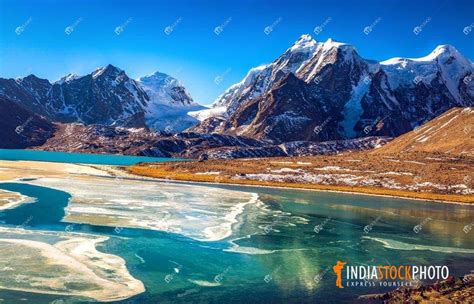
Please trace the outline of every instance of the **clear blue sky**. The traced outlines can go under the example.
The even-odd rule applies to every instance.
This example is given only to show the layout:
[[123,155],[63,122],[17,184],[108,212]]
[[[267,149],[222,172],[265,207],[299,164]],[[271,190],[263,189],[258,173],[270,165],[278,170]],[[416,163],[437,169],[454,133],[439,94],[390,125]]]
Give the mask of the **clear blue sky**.
[[[182,0],[168,1],[74,0],[70,1],[36,0],[0,0],[0,77],[17,77],[33,74],[53,81],[68,73],[86,74],[98,67],[111,63],[123,69],[133,78],[159,71],[167,73],[181,80],[198,103],[209,104],[230,85],[239,81],[251,67],[270,62],[283,52],[302,34],[309,33],[317,40],[324,41],[328,38],[353,44],[364,58],[382,60],[397,56],[412,57],[424,56],[440,44],[451,44],[472,60],[474,56],[474,30],[467,35],[463,33],[464,27],[474,23],[474,1],[431,0],[391,1],[319,1],[279,0],[265,1],[254,0],[236,1],[186,1]],[[420,35],[413,34],[413,28],[424,23],[431,16]],[[363,33],[363,29],[379,19],[369,36]],[[315,27],[324,23],[331,18],[319,35],[312,33]],[[114,32],[115,28],[127,22],[132,17],[119,36]],[[214,27],[227,22],[219,36],[214,33]],[[78,23],[70,35],[65,34],[65,27]],[[264,27],[277,23],[269,35],[264,34]],[[177,23],[170,35],[165,35],[164,28]],[[14,29],[26,23],[24,31],[18,36]],[[213,80],[220,75],[224,77],[218,86]]]

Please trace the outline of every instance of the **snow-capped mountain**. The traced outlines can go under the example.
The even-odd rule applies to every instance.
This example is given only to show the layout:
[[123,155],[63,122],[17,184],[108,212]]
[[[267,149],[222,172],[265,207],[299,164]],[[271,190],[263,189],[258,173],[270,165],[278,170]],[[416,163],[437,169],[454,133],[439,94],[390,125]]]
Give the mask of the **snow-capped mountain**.
[[337,42],[330,39],[325,42],[317,42],[307,35],[303,35],[281,56],[271,63],[251,70],[242,81],[232,86],[217,99],[211,109],[192,114],[204,120],[199,124],[189,130],[196,132],[234,134],[282,142],[297,140],[322,141],[362,137],[371,135],[396,136],[406,132],[455,106],[472,106],[474,102],[474,65],[451,46],[439,46],[430,54],[424,58],[410,59],[396,58],[381,62],[361,58],[354,47],[348,44]]
[[203,109],[192,101],[192,99],[181,84],[175,79],[165,74],[158,73],[142,78],[138,81],[129,78],[124,71],[112,65],[108,65],[97,69],[88,75],[80,76],[69,74],[52,83],[45,79],[41,79],[33,75],[16,79],[0,79],[0,96],[6,97],[22,106],[48,118],[53,121],[64,122],[79,122],[87,125],[93,124],[140,127],[148,127],[154,130],[162,130],[179,131],[196,123],[195,119],[187,115],[188,111]]
[[190,114],[202,121],[212,116],[227,117],[233,113],[237,109],[239,105],[251,99],[259,97],[271,88],[277,82],[282,79],[290,73],[295,73],[311,58],[318,44],[308,35],[302,35],[295,43],[292,47],[271,64],[259,66],[250,70],[243,80],[227,89],[223,94],[219,96],[213,104],[211,109],[208,109]]
[[164,130],[171,132],[178,132],[190,127],[198,123],[197,119],[187,114],[188,112],[200,110],[205,108],[195,103],[183,85],[176,79],[164,73],[156,72],[155,73],[141,78],[138,81],[147,94],[149,98],[145,113],[145,121],[148,126],[155,130]]

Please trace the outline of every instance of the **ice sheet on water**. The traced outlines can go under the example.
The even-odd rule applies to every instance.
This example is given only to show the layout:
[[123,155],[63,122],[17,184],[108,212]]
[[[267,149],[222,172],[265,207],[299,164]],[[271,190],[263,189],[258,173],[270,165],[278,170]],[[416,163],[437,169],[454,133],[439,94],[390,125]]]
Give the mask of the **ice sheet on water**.
[[238,222],[238,217],[243,211],[247,204],[255,203],[258,199],[258,194],[209,187],[170,183],[146,182],[137,180],[101,178],[88,178],[72,177],[67,179],[55,178],[41,178],[27,183],[58,189],[69,193],[73,196],[66,208],[65,222],[76,222],[115,227],[139,228],[171,232],[202,241],[216,241],[224,239],[232,235],[232,226]]

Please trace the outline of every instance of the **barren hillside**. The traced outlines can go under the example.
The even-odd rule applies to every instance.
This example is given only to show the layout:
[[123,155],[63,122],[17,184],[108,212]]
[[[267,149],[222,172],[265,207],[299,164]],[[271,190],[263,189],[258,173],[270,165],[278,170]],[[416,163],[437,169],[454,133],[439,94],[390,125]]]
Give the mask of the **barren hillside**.
[[445,153],[459,156],[463,155],[474,156],[474,108],[469,107],[467,108],[454,108],[408,133],[400,136],[382,147],[371,152],[374,154],[394,154],[410,152],[424,152]]

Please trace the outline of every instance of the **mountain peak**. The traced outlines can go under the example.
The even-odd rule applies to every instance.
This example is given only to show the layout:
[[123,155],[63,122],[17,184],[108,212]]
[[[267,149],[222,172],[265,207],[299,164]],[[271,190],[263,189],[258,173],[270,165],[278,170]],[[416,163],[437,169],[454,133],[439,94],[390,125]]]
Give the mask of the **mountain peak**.
[[95,79],[100,76],[104,74],[111,75],[117,75],[122,72],[124,71],[116,67],[111,64],[106,65],[106,66],[98,68],[92,73],[92,77]]
[[313,41],[314,39],[308,34],[304,34],[302,35],[297,39],[296,43],[298,43],[300,41]]
[[455,54],[459,53],[456,48],[451,45],[447,44],[443,45],[439,45],[431,52],[429,56],[436,57],[437,57],[444,54]]
[[157,87],[169,85],[173,83],[173,84],[180,85],[180,83],[174,78],[165,73],[164,73],[157,71],[149,75],[144,76],[138,79],[140,83],[150,86],[155,86]]
[[381,62],[381,64],[386,65],[400,64],[404,62],[410,61],[417,62],[427,62],[434,61],[438,58],[447,58],[453,56],[460,60],[464,64],[469,65],[469,60],[462,55],[456,48],[448,44],[443,45],[438,45],[432,52],[427,55],[423,57],[415,58],[407,58],[397,57],[386,60]]
[[293,45],[289,50],[292,52],[297,52],[310,50],[308,51],[314,51],[317,45],[317,43],[310,35],[306,34],[304,34],[297,39]]
[[74,80],[78,78],[79,76],[75,74],[71,73],[68,74],[62,77],[57,81],[56,80],[55,84],[61,84],[65,82],[69,82]]
[[332,38],[328,38],[323,44],[325,48],[336,48],[347,47],[353,49],[353,46],[347,43],[334,41]]

